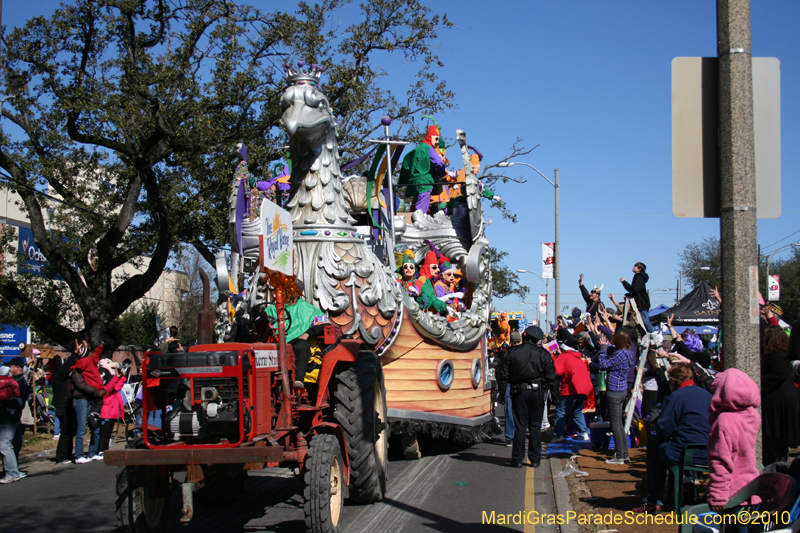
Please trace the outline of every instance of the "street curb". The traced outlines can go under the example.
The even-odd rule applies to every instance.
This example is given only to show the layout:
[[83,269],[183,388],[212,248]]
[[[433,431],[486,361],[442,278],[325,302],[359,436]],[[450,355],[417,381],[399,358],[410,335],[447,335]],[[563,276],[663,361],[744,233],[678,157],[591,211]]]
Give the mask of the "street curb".
[[[562,477],[557,477],[557,473],[562,470],[561,458],[549,458],[554,497],[557,514],[566,518],[567,513],[574,511],[571,502],[569,488],[566,478]],[[560,533],[578,533],[579,530],[576,522],[573,520],[560,525]]]
[[[39,452],[35,452],[19,456],[18,462],[21,464],[28,464],[34,462],[53,462],[57,448],[53,448],[51,449],[43,450]],[[109,443],[109,449],[113,449],[124,448],[126,443],[122,440],[115,443]]]

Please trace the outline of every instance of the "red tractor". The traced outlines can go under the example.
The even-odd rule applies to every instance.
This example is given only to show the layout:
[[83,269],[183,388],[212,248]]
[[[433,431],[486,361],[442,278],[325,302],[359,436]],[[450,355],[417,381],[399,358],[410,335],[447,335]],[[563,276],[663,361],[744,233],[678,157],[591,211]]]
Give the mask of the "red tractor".
[[[164,530],[171,492],[180,486],[183,500],[181,522],[192,520],[195,491],[216,491],[227,499],[241,493],[248,471],[274,467],[299,468],[304,484],[304,511],[307,528],[314,532],[338,532],[343,500],[367,504],[384,498],[387,451],[387,410],[381,362],[373,352],[361,350],[361,341],[342,337],[338,327],[326,325],[321,366],[317,382],[302,389],[293,388],[295,369],[292,347],[284,341],[283,307],[278,295],[278,336],[271,342],[208,344],[194,346],[184,353],[149,352],[142,362],[143,398],[143,437],[139,445],[121,450],[108,450],[104,455],[105,464],[120,466],[117,478],[117,515],[123,530],[145,532]],[[150,413],[161,414],[162,429],[146,424]],[[177,481],[176,472],[185,472],[185,479]]]

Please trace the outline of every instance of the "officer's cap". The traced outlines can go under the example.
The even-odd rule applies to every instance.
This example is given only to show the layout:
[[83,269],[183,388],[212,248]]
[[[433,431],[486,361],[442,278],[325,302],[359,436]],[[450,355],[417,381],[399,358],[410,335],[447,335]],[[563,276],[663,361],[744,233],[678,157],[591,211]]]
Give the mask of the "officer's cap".
[[536,341],[540,341],[544,338],[544,334],[541,328],[537,326],[529,326],[524,330],[525,336],[532,338]]

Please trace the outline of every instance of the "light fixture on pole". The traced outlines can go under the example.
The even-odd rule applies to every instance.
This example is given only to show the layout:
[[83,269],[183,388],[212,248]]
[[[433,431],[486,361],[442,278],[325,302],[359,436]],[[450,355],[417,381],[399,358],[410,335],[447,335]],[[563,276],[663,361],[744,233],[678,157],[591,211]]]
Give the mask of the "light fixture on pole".
[[[523,301],[518,303],[521,307],[526,306],[529,308],[533,308],[533,305]],[[540,323],[540,311],[537,305],[537,324]]]
[[519,273],[529,273],[534,275],[544,282],[546,286],[546,304],[547,304],[545,316],[545,322],[547,325],[547,330],[549,331],[549,295],[549,278],[544,278],[535,272],[522,269],[515,270]]
[[554,263],[555,299],[555,304],[556,314],[560,313],[560,245],[559,204],[560,200],[559,195],[559,170],[555,168],[554,175],[554,180],[553,182],[534,166],[523,162],[511,162],[506,161],[498,163],[498,166],[504,168],[519,165],[530,167],[554,187],[555,205],[555,234],[553,255]]
[[680,271],[679,276],[679,282],[678,289],[676,292],[676,305],[683,296],[683,278],[685,273],[691,272],[695,270],[701,270],[708,271],[712,269],[707,266],[701,266],[699,267],[692,267],[688,269]]
[[8,76],[8,94],[0,100],[0,115],[2,115],[2,106],[5,101],[22,93],[27,93],[27,83],[24,76],[17,74],[12,74]]

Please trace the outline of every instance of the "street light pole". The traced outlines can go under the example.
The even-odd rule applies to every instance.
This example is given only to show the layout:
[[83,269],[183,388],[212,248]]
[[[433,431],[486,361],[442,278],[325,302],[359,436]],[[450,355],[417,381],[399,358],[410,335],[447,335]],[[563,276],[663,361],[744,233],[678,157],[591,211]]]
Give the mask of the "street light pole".
[[548,332],[550,328],[549,313],[549,309],[550,305],[549,298],[549,278],[544,278],[545,283],[546,287],[546,305],[545,322],[547,326],[547,327]]
[[554,252],[555,305],[555,316],[556,318],[561,314],[560,301],[560,200],[559,177],[559,171],[556,167],[554,171],[555,209],[555,229]]
[[555,211],[555,227],[554,248],[553,252],[554,256],[554,267],[555,293],[555,312],[557,317],[560,312],[560,207],[559,170],[555,168],[554,175],[554,182],[548,178],[534,166],[523,162],[506,162],[497,163],[499,167],[507,168],[516,165],[523,165],[531,168],[547,181],[550,185],[554,187]]
[[[522,273],[528,273],[532,274],[536,276],[545,283],[546,287],[546,306],[545,321],[547,325],[547,330],[549,330],[549,324],[550,326],[549,317],[549,278],[544,278],[536,273],[535,272],[522,269],[517,269],[517,272]],[[538,310],[540,307],[537,304],[537,318],[539,314]],[[541,326],[541,321],[539,323]]]

